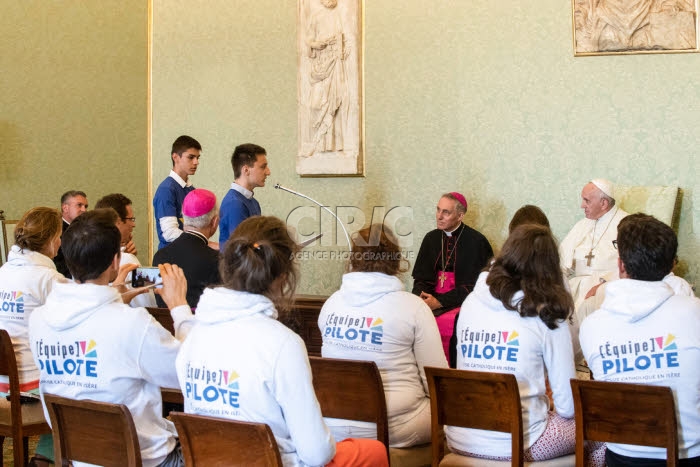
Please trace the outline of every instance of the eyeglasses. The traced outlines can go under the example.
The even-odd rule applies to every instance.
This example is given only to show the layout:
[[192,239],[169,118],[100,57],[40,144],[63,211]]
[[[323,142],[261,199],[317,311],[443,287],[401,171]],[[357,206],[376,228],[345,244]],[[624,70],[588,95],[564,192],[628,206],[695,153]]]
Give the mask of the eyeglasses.
[[615,239],[616,240],[612,240],[613,247],[617,250],[618,249],[617,240]]
[[136,217],[127,217],[122,219],[124,220],[122,221],[130,221],[135,223],[136,219]]

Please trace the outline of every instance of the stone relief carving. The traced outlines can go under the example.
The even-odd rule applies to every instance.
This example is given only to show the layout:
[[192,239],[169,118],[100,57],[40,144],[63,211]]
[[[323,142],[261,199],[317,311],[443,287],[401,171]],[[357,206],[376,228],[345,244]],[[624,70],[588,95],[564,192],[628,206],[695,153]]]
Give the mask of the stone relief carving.
[[299,0],[298,34],[298,139],[297,172],[302,175],[361,175],[363,171],[362,136],[362,85],[361,0]]
[[697,49],[696,25],[697,6],[696,0],[573,0],[575,54],[664,51],[693,51]]

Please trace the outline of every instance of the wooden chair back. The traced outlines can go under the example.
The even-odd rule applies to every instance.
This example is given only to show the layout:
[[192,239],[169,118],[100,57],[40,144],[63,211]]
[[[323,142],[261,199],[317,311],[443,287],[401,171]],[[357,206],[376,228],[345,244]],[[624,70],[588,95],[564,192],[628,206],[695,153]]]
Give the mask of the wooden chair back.
[[268,467],[282,467],[282,462],[277,443],[269,426],[263,423],[254,423],[175,412],[171,412],[170,417],[176,426],[182,448],[183,457],[187,467],[204,466],[208,467],[241,466]]
[[376,364],[370,361],[364,361],[313,357],[309,357],[313,378],[314,389],[324,417],[354,420],[377,423],[377,440],[381,441],[387,448],[387,455],[389,459],[389,442],[387,412],[385,395],[380,373]]
[[571,383],[575,407],[576,437],[576,465],[580,467],[584,466],[584,440],[600,441],[647,446],[664,447],[667,451],[667,466],[675,466],[678,462],[678,431],[673,393],[669,387],[598,381],[589,381],[572,379]]
[[512,439],[512,465],[523,467],[523,436],[521,402],[517,381],[513,374],[506,374],[470,371],[430,367],[425,367],[431,399],[433,466],[437,467],[444,455],[444,440],[443,425],[471,428],[511,433]]
[[10,247],[15,244],[14,233],[15,228],[19,221],[20,220],[9,220],[5,218],[4,211],[0,210],[0,223],[2,227],[2,256],[0,259],[0,264],[6,263],[8,256]]
[[164,328],[174,335],[175,334],[174,327],[174,322],[171,314],[169,308],[146,307],[147,310],[163,328]]
[[131,414],[125,405],[85,400],[77,400],[65,398],[50,394],[44,394],[44,399],[53,429],[55,464],[59,466],[69,466],[73,460],[109,467],[138,467],[142,465],[140,448],[137,434]]
[[[4,413],[0,425],[0,443],[6,437],[12,437],[14,464],[20,466],[25,466],[28,459],[28,437],[41,434],[50,433],[51,429],[44,419],[42,406],[39,401],[31,403],[31,417],[23,417],[23,412],[20,400],[20,386],[16,358],[11,339],[6,330],[0,330],[0,375],[8,375],[10,396],[9,405],[9,418]],[[29,415],[30,410],[25,410],[25,414]],[[6,406],[3,410],[7,410]]]

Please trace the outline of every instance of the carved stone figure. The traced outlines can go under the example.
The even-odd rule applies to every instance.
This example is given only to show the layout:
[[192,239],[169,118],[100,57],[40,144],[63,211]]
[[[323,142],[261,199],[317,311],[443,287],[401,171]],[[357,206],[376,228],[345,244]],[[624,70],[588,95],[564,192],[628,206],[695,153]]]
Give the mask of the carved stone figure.
[[314,14],[311,20],[307,38],[308,52],[312,62],[308,80],[311,84],[310,107],[310,134],[314,152],[338,151],[343,150],[343,138],[344,124],[347,114],[347,82],[344,62],[348,55],[341,19],[336,10],[337,0],[319,0],[325,8]]
[[296,158],[297,172],[302,175],[362,175],[364,168],[362,149],[362,2],[358,0],[299,0],[298,37],[298,150]]
[[574,9],[576,53],[657,50],[683,50],[696,48],[695,13],[695,6],[692,0],[575,0]]

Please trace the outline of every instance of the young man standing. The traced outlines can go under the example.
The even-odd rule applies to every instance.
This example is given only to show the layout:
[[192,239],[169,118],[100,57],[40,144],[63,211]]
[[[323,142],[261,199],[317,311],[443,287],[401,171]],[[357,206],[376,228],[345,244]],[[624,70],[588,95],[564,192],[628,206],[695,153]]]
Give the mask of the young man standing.
[[258,187],[263,187],[267,178],[271,173],[269,168],[265,149],[260,146],[250,143],[237,146],[232,155],[231,162],[234,174],[234,181],[231,185],[231,189],[227,193],[223,199],[220,208],[219,242],[222,252],[225,243],[238,225],[250,216],[261,215],[261,209],[258,201],[253,198],[253,190]]
[[182,204],[185,196],[194,189],[188,177],[195,174],[198,166],[201,153],[201,146],[199,142],[190,136],[183,135],[177,138],[172,146],[171,155],[173,167],[168,177],[161,183],[156,191],[153,202],[157,233],[159,240],[159,249],[178,238],[183,233],[182,212]]

